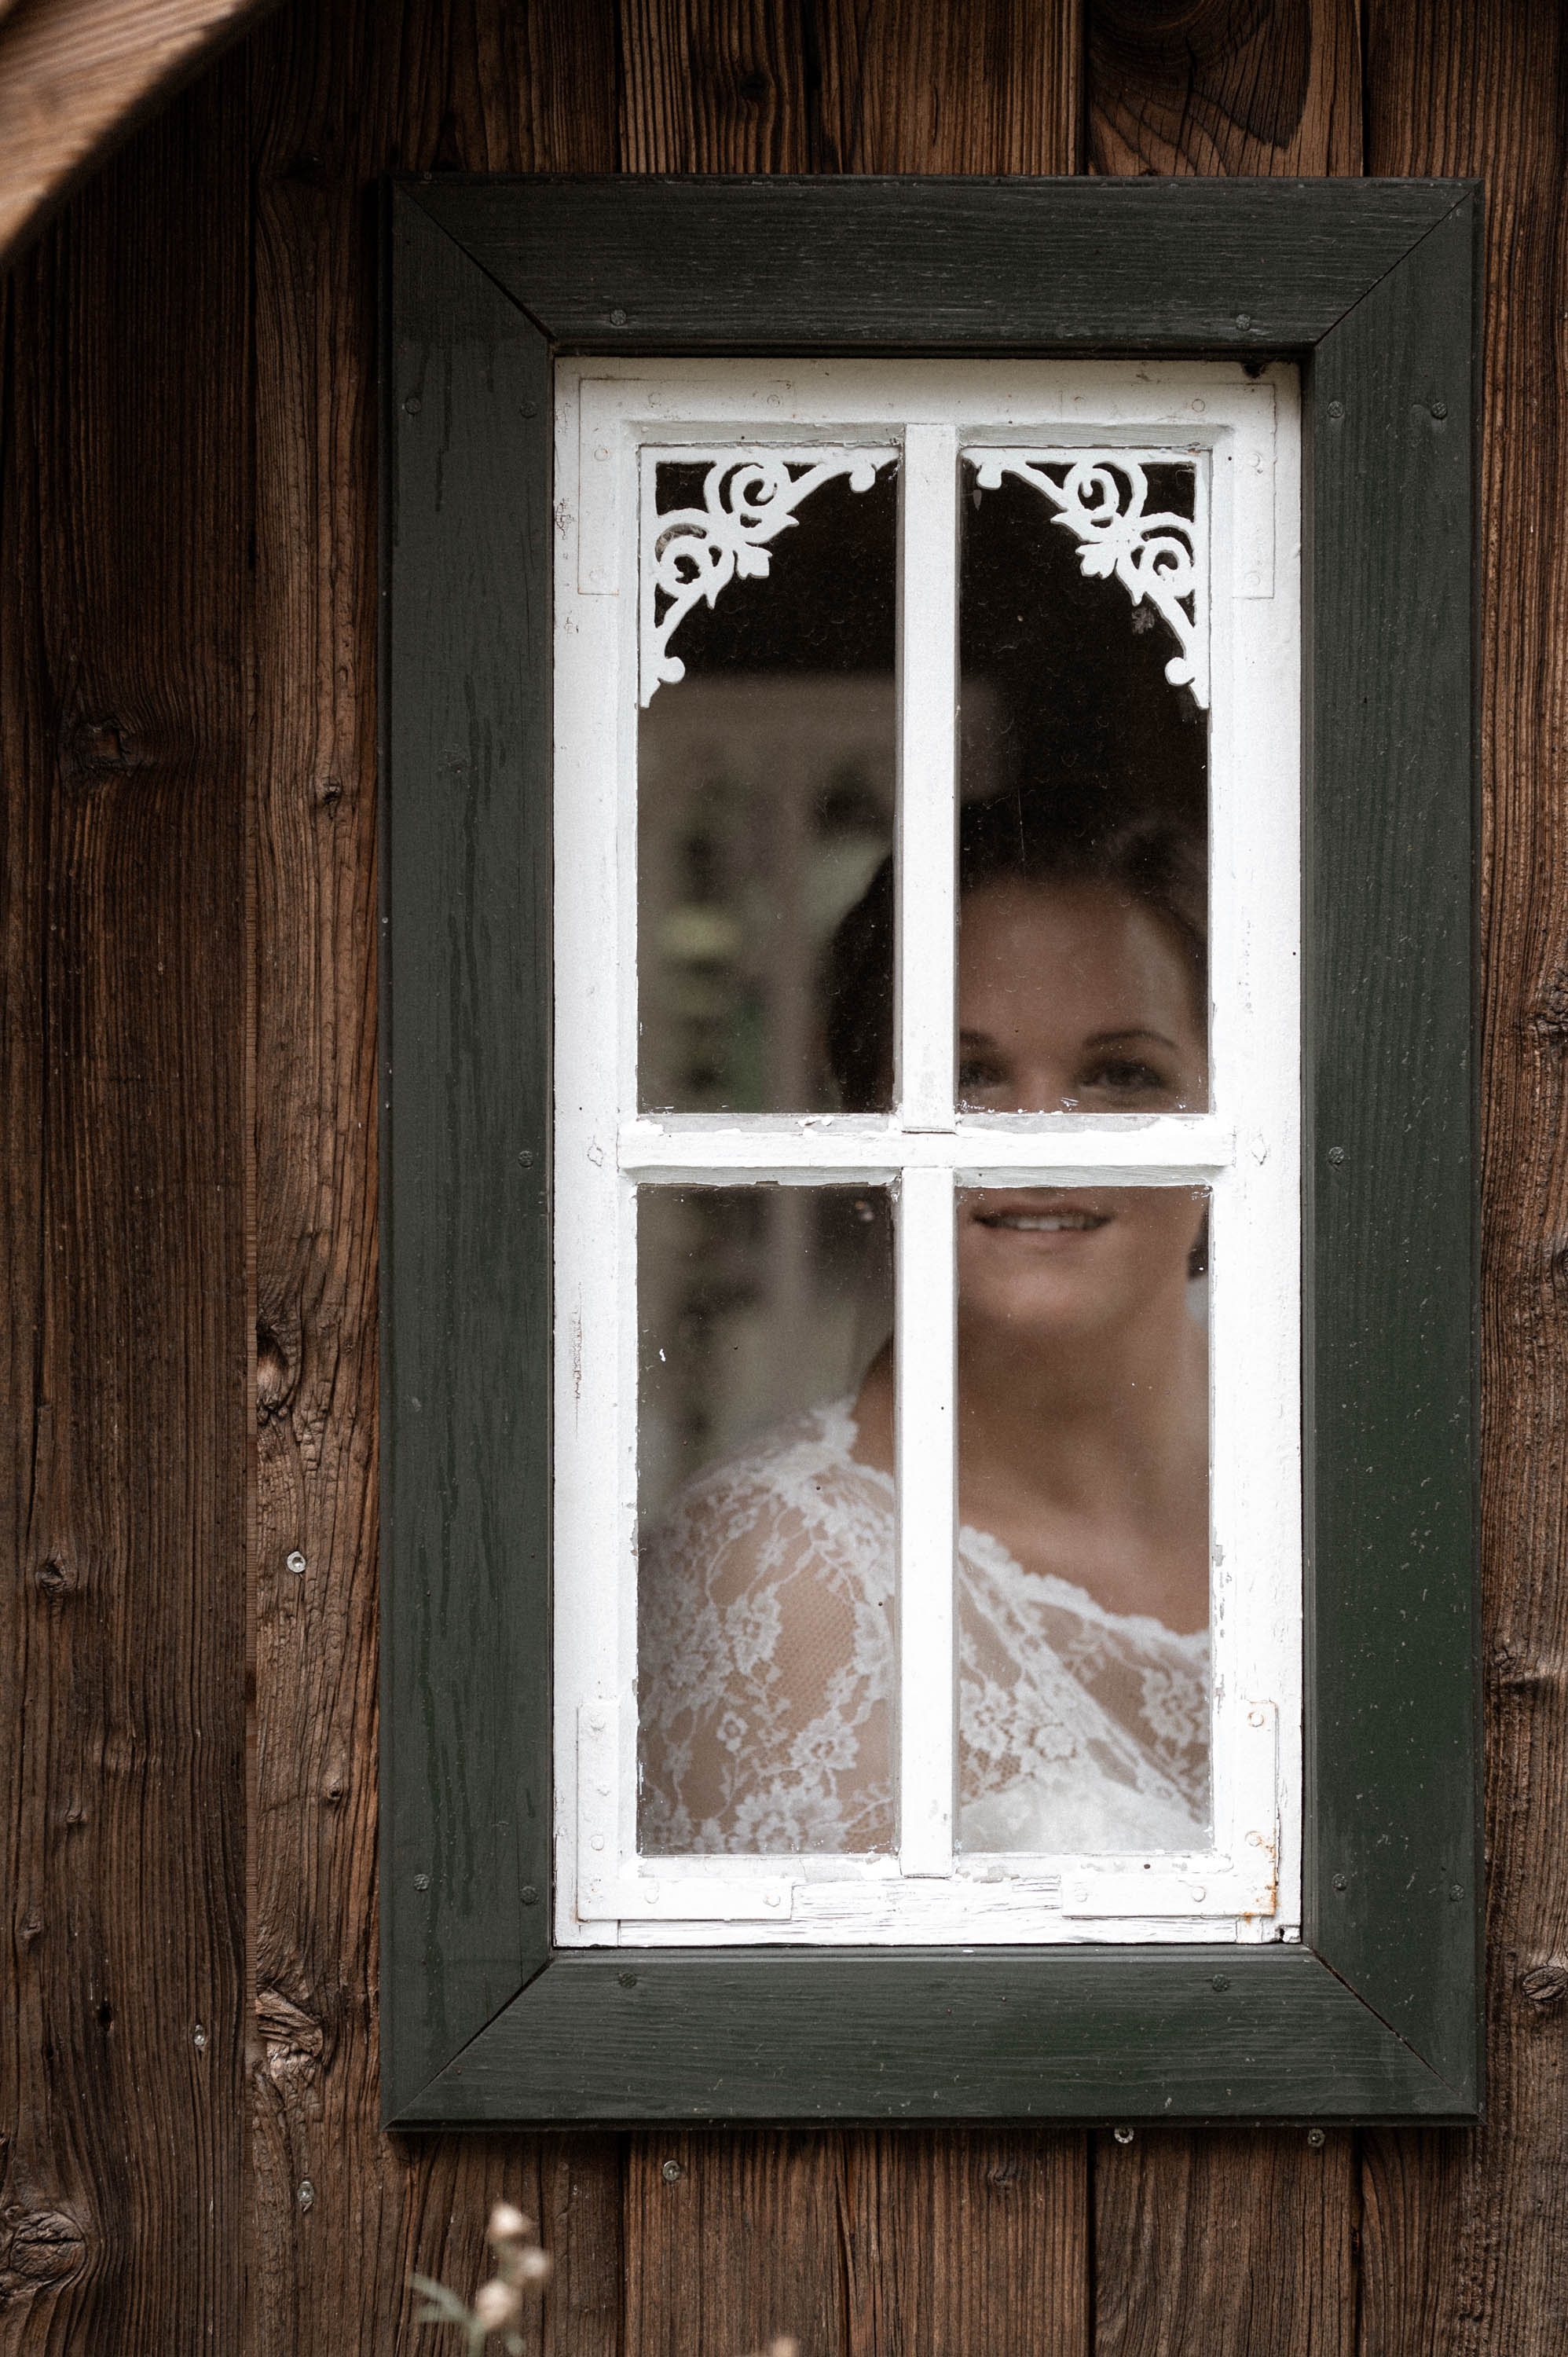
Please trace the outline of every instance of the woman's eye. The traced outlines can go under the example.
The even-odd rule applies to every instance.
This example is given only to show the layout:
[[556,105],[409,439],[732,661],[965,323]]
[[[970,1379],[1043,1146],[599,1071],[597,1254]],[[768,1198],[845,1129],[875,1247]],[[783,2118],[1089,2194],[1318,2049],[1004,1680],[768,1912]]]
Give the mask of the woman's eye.
[[1082,1076],[1081,1086],[1105,1088],[1119,1093],[1166,1092],[1173,1085],[1165,1075],[1146,1062],[1133,1059],[1113,1059],[1099,1063]]
[[978,1094],[1002,1087],[1004,1082],[1004,1076],[997,1065],[979,1060],[972,1059],[961,1060],[958,1071],[958,1087],[961,1094]]

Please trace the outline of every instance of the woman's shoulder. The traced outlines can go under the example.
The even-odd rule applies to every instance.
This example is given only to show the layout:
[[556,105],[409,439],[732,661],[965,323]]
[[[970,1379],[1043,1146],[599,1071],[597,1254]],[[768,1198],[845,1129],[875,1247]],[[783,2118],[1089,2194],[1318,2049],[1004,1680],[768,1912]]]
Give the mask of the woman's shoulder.
[[891,1484],[873,1469],[860,1464],[853,1456],[855,1430],[852,1401],[846,1397],[817,1405],[756,1435],[731,1453],[696,1472],[677,1491],[665,1511],[664,1520],[708,1512],[745,1498],[791,1505],[810,1512],[851,1494],[891,1501]]
[[731,1587],[762,1577],[770,1583],[808,1566],[831,1579],[857,1570],[875,1580],[885,1555],[891,1562],[892,1486],[886,1477],[854,1460],[853,1404],[847,1399],[821,1404],[766,1430],[718,1462],[697,1472],[676,1492],[644,1538],[644,1564]]

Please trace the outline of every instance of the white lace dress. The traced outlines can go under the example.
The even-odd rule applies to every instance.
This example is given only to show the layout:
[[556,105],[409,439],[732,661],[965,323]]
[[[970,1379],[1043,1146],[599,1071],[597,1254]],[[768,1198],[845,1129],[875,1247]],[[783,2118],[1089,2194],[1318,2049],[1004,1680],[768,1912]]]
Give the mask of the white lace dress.
[[[886,1852],[897,1839],[890,1738],[895,1653],[894,1491],[891,1478],[854,1459],[851,1402],[814,1408],[685,1486],[645,1544],[639,1581],[640,1846],[644,1853]],[[1111,1615],[1068,1580],[1027,1573],[993,1538],[966,1525],[958,1539],[960,1847],[966,1853],[1114,1852],[1206,1846],[1208,1817],[1208,1650],[1207,1631],[1180,1636],[1150,1617]]]

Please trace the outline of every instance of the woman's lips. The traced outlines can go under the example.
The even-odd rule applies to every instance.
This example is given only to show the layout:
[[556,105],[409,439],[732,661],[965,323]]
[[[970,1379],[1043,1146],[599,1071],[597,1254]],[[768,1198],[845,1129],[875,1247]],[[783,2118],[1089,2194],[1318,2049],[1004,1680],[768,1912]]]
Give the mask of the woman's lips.
[[1090,1232],[1107,1224],[1110,1215],[1078,1210],[1036,1212],[1012,1211],[978,1212],[974,1215],[978,1223],[994,1230],[1032,1233],[1037,1232]]
[[1118,1205],[1087,1190],[995,1189],[974,1191],[966,1197],[969,1218],[994,1233],[1070,1239],[1091,1234],[1112,1222]]

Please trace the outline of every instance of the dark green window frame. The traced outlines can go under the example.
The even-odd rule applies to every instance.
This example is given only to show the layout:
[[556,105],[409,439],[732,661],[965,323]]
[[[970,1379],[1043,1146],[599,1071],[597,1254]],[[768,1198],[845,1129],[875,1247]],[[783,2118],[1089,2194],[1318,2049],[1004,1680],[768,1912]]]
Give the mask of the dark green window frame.
[[[1480,2101],[1480,1851],[1476,1572],[1473,1048],[1476,603],[1473,573],[1481,198],[1463,182],[973,179],[409,179],[387,192],[382,315],[382,2111],[389,2126],[1276,2116],[1464,2121]],[[1305,425],[1305,1932],[1300,1945],[804,1950],[555,1950],[549,1938],[552,1830],[549,1397],[551,360],[553,353],[1126,354],[1289,358],[1302,366]]]

